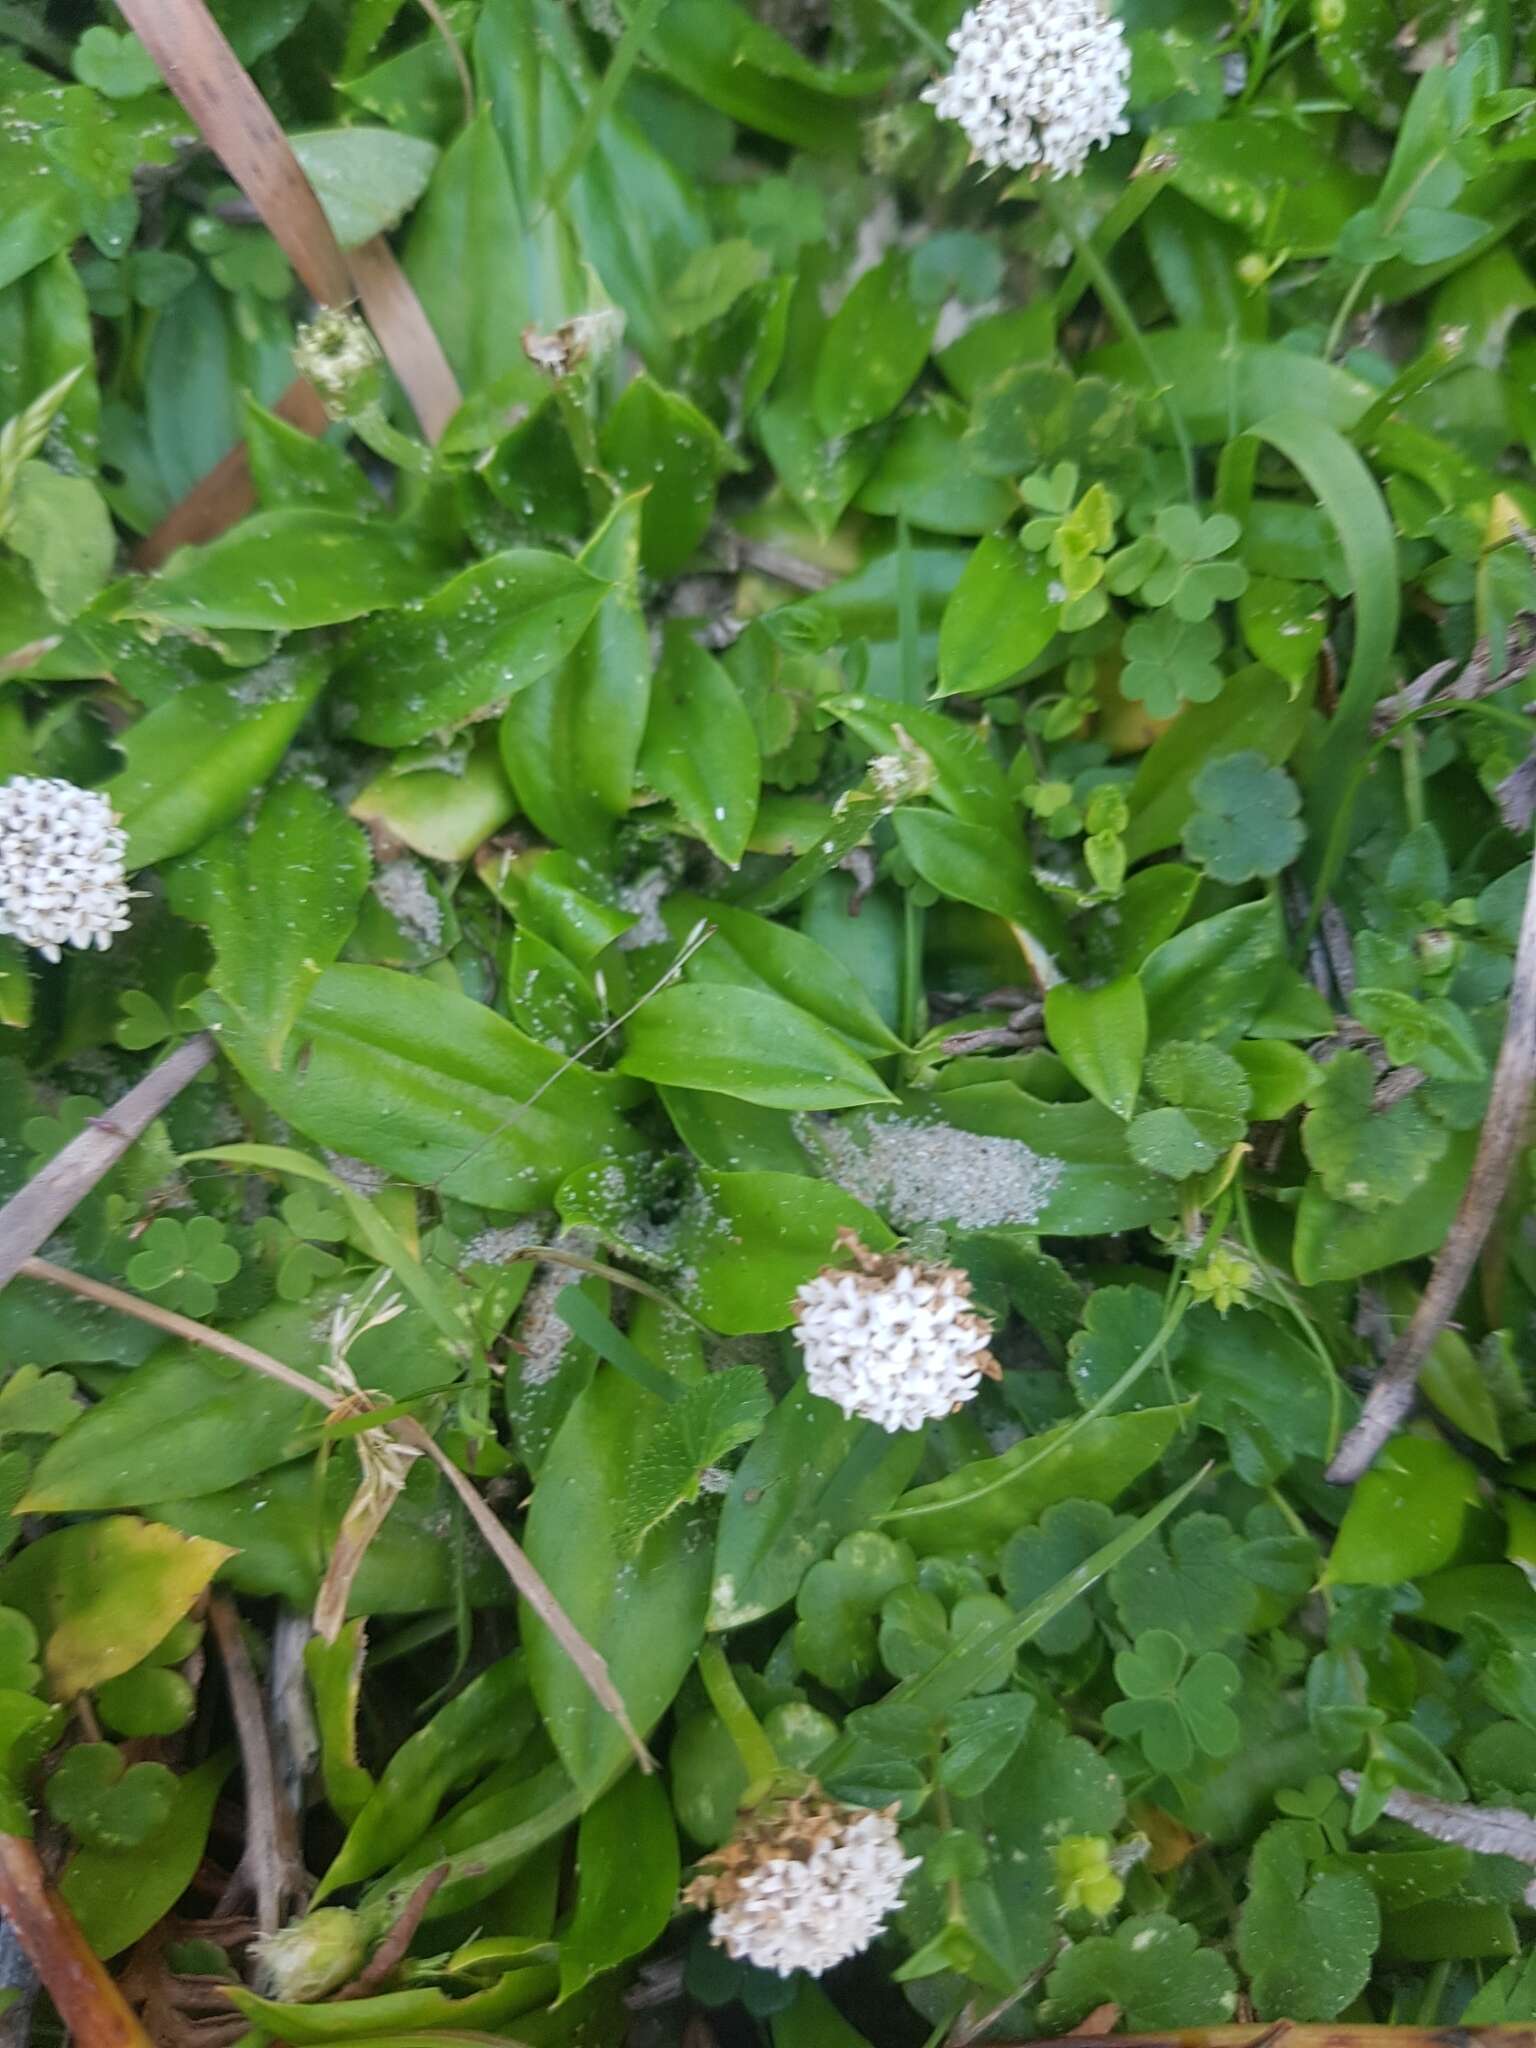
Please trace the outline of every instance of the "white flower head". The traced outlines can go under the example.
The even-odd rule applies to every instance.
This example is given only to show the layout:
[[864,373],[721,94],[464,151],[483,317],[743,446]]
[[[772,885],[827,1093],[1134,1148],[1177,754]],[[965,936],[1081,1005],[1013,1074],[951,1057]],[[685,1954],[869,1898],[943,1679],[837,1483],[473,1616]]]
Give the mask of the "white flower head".
[[800,1970],[816,1977],[870,1946],[899,1902],[906,1876],[922,1859],[904,1857],[892,1808],[882,1811],[844,1805],[811,1790],[802,1797],[773,1803],[748,1813],[727,1845],[703,1861],[701,1872],[684,1894],[686,1900],[711,1912],[710,1937],[732,1957],[785,1977]]
[[977,0],[948,39],[956,58],[950,72],[922,94],[942,118],[958,122],[968,136],[975,157],[991,168],[1037,169],[1059,179],[1079,172],[1090,151],[1129,131],[1125,116],[1131,60],[1118,19],[1103,14],[1096,0]]
[[126,839],[105,796],[60,779],[17,775],[0,786],[0,935],[12,937],[57,962],[63,946],[108,948],[113,935],[127,927],[129,892],[125,870]]
[[992,1331],[988,1320],[972,1308],[970,1278],[956,1268],[871,1253],[845,1231],[839,1240],[856,1260],[853,1269],[828,1267],[802,1286],[795,1299],[796,1324],[810,1391],[891,1432],[917,1429],[954,1411],[975,1396],[982,1376],[998,1377],[999,1370],[987,1347]]

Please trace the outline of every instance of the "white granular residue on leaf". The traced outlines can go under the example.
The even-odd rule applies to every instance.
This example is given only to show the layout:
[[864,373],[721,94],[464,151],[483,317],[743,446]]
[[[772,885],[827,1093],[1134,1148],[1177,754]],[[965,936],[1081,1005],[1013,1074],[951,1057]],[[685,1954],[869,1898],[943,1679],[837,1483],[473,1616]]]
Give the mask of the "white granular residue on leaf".
[[401,856],[382,866],[373,878],[372,887],[375,897],[395,919],[405,936],[429,947],[441,944],[443,932],[442,907],[430,889],[424,869],[410,856]]
[[921,94],[941,118],[957,122],[968,136],[975,157],[986,166],[1020,171],[1037,167],[1057,179],[1080,172],[1090,151],[1129,131],[1126,117],[1131,59],[1119,21],[1104,14],[1095,0],[978,0],[947,40],[956,57],[948,74]]
[[943,1122],[918,1123],[896,1116],[868,1117],[861,1136],[845,1124],[813,1118],[800,1119],[796,1128],[810,1151],[822,1151],[838,1184],[903,1230],[941,1221],[965,1230],[1037,1223],[1062,1175],[1062,1161],[1039,1154],[1019,1140],[973,1134]]
[[106,797],[61,779],[17,775],[0,786],[0,931],[57,963],[65,946],[106,950],[115,934],[127,928],[130,895],[126,875],[126,838]]
[[814,1795],[750,1813],[726,1847],[704,1859],[701,1874],[688,1888],[685,1899],[711,1912],[710,1937],[733,1958],[786,1977],[800,1970],[817,1977],[871,1945],[900,1901],[905,1879],[921,1860],[904,1856],[892,1808],[885,1811],[849,1806]]
[[[560,1264],[548,1263],[538,1265],[511,1328],[512,1344],[521,1361],[518,1377],[528,1388],[544,1385],[554,1376],[571,1341],[571,1331],[555,1311],[555,1302],[565,1289],[580,1279],[580,1273]],[[558,1248],[585,1257],[593,1256],[597,1248],[595,1235],[586,1231],[563,1231],[556,1241]],[[518,1228],[514,1225],[510,1230],[486,1233],[469,1246],[467,1256],[489,1256],[484,1248],[491,1239],[508,1239]],[[539,1242],[538,1233],[522,1239],[521,1243]],[[508,1246],[502,1257],[521,1246]]]

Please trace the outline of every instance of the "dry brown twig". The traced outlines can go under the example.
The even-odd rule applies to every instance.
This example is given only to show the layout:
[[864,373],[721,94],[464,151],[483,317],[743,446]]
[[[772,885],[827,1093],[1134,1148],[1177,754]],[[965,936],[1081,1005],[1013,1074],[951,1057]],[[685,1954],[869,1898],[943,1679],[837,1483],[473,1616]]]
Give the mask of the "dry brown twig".
[[1536,866],[1534,862],[1522,918],[1504,1033],[1479,1143],[1465,1192],[1409,1324],[1382,1364],[1358,1422],[1346,1437],[1328,1470],[1329,1480],[1341,1484],[1358,1480],[1406,1417],[1413,1404],[1418,1375],[1432,1345],[1453,1314],[1504,1197],[1511,1169],[1523,1143],[1536,1077]]

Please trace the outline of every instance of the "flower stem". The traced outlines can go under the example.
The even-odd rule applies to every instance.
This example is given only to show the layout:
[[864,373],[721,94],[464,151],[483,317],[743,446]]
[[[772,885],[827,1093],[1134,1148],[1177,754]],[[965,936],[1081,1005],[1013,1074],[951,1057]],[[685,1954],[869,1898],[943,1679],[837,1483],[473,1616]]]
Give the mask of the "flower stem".
[[1084,234],[1047,180],[1039,187],[1044,205],[1057,228],[1066,235],[1111,319],[1141,360],[1154,391],[1165,407],[1183,463],[1189,503],[1198,510],[1199,498],[1193,447],[1183,415],[1170,390],[1164,386],[1142,329],[1108,267],[1093,244],[1091,236]]
[[769,1739],[743,1695],[718,1641],[706,1641],[698,1655],[698,1670],[711,1703],[726,1728],[746,1770],[750,1786],[766,1785],[779,1775],[782,1767]]

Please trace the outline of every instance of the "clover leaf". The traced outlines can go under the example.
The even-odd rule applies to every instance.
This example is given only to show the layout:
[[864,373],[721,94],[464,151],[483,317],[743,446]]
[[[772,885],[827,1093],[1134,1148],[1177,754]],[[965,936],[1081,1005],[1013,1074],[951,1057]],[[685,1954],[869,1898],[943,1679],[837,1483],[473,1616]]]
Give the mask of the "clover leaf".
[[140,1248],[127,1263],[126,1276],[135,1289],[160,1296],[170,1305],[194,1316],[204,1316],[216,1305],[219,1287],[233,1279],[240,1270],[240,1256],[226,1241],[223,1226],[213,1217],[197,1216],[184,1223],[173,1217],[156,1218],[145,1233]]
[[1208,760],[1190,784],[1196,808],[1184,828],[1183,845],[1187,857],[1203,866],[1213,880],[1234,884],[1278,874],[1294,860],[1306,835],[1299,818],[1300,794],[1290,776],[1255,750],[1246,750]]
[[1208,620],[1217,603],[1239,598],[1248,586],[1248,572],[1241,563],[1217,560],[1239,540],[1242,530],[1235,519],[1220,513],[1203,518],[1186,504],[1160,509],[1151,532],[1116,557],[1114,588],[1123,594],[1138,589],[1143,602],[1150,608],[1169,608],[1178,619],[1189,622]]
[[1122,696],[1143,703],[1150,717],[1171,718],[1184,702],[1209,702],[1220,693],[1223,679],[1216,662],[1224,643],[1220,629],[1209,621],[1189,623],[1169,613],[1157,613],[1137,621],[1126,630],[1123,645],[1127,659],[1118,681]]
[[1201,1947],[1195,1927],[1160,1912],[1126,1919],[1112,1934],[1093,1935],[1073,1946],[1050,1973],[1041,2021],[1052,2034],[1067,2031],[1096,2007],[1107,2003],[1120,2007],[1120,2023],[1127,2031],[1142,2032],[1216,2024],[1230,2017],[1236,2006],[1236,1983],[1229,1964],[1216,1950]]
[[1231,1754],[1240,1739],[1240,1725],[1229,1704],[1242,1683],[1236,1666],[1222,1653],[1209,1650],[1190,1663],[1183,1642],[1169,1630],[1155,1628],[1138,1636],[1134,1648],[1118,1654],[1114,1661],[1115,1678],[1125,1697],[1105,1710],[1104,1725],[1112,1734],[1136,1741],[1155,1770],[1175,1775],[1188,1769],[1198,1752],[1215,1758]]
[[1317,1824],[1293,1818],[1272,1823],[1256,1843],[1249,1864],[1249,1892],[1238,1922],[1238,1953],[1249,1978],[1254,2007],[1260,2018],[1320,2022],[1336,2018],[1364,1989],[1381,1932],[1380,1910],[1371,1884],[1360,1874],[1339,1870],[1309,1871],[1308,1847]]

